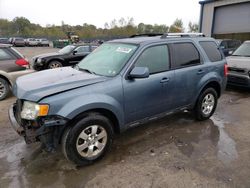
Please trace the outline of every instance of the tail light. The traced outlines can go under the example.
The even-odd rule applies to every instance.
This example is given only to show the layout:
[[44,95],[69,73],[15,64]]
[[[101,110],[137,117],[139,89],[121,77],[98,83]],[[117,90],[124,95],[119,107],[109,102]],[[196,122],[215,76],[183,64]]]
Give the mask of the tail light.
[[26,59],[22,58],[21,59],[17,59],[15,63],[19,66],[26,67],[30,66],[29,65],[29,63]]
[[228,74],[228,65],[226,63],[224,66],[224,76],[227,76]]

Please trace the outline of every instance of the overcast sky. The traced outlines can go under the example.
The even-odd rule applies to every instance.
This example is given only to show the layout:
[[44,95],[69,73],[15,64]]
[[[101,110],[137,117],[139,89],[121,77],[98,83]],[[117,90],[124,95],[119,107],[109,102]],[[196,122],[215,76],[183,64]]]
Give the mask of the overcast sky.
[[61,25],[62,21],[67,24],[74,25],[81,25],[84,23],[92,24],[103,28],[106,21],[109,23],[114,19],[133,17],[136,25],[141,22],[148,24],[162,24],[171,25],[176,18],[182,18],[186,27],[189,21],[199,23],[200,6],[197,0],[154,0],[149,2],[145,0],[125,0],[121,1],[117,0],[0,0],[0,18],[5,18],[11,20],[17,16],[22,16],[28,18],[32,23],[36,23],[45,26],[49,24]]

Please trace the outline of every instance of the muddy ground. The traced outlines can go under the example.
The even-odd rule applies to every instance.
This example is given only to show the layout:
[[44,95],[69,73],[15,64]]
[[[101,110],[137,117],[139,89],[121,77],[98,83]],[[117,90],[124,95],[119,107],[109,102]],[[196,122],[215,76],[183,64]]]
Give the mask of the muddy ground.
[[[49,154],[41,150],[39,144],[27,145],[24,142],[11,128],[7,115],[7,109],[16,99],[12,96],[0,103],[0,187],[104,187],[108,188],[115,187],[129,187],[133,188],[162,187],[250,187],[250,91],[235,88],[231,88],[226,91],[219,101],[218,107],[214,116],[209,120],[202,122],[197,122],[187,113],[180,113],[130,130],[122,134],[117,136],[110,152],[100,161],[93,165],[79,168],[65,160],[61,152]],[[49,48],[17,48],[29,58],[36,54],[42,53],[56,50]]]

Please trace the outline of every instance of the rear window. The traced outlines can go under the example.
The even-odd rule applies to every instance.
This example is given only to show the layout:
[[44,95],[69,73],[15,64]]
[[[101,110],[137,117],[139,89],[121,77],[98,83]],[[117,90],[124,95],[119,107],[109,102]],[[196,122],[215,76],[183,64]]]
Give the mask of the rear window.
[[221,61],[223,58],[223,57],[219,49],[219,48],[215,42],[211,41],[202,41],[204,42],[199,42],[202,47],[207,55],[210,61],[213,62]]
[[232,41],[228,41],[228,48],[236,48],[240,45],[240,41],[234,40],[230,40]]
[[18,58],[24,58],[24,56],[18,51],[14,48],[11,47],[11,50],[15,52],[13,53],[15,53],[19,56],[21,56]]

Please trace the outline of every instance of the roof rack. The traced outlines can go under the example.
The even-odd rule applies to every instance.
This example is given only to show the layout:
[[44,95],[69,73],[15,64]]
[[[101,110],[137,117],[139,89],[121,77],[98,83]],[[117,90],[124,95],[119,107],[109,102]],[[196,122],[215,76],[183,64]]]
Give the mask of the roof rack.
[[161,36],[165,34],[161,33],[145,33],[143,34],[136,34],[129,37],[130,38],[144,37],[148,37]]
[[160,37],[163,39],[169,37],[204,37],[206,36],[202,33],[165,33]]

